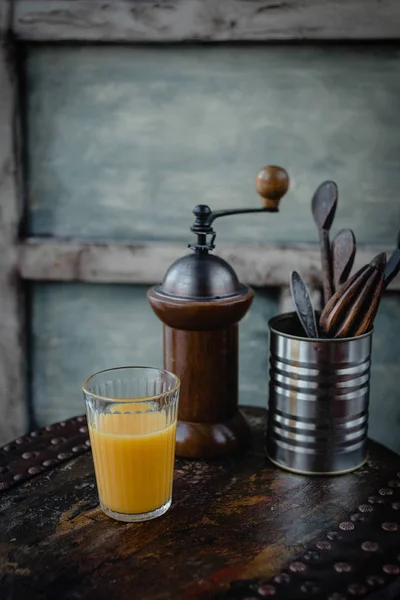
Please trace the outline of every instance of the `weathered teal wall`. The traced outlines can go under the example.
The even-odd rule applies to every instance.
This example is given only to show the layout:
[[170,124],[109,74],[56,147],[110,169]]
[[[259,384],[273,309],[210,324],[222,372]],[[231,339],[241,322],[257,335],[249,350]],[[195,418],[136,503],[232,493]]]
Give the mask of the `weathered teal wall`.
[[285,165],[292,177],[292,190],[278,217],[243,217],[218,223],[219,241],[231,239],[233,231],[241,241],[316,241],[316,232],[308,207],[315,187],[325,178],[332,178],[340,185],[341,201],[335,228],[353,226],[360,242],[382,243],[395,238],[400,219],[400,118],[400,51],[359,48],[256,46],[149,47],[40,47],[29,50],[27,63],[28,87],[30,228],[32,233],[130,240],[157,239],[186,241],[193,206],[201,201],[215,207],[259,205],[253,182],[258,169],[268,163]]
[[[115,366],[136,365],[162,366],[162,325],[154,315],[147,301],[146,295],[147,287],[141,286],[82,284],[38,284],[33,286],[32,325],[33,342],[32,346],[33,374],[32,388],[34,404],[34,412],[37,422],[47,424],[85,411],[81,396],[80,385],[87,376],[99,370]],[[243,319],[240,330],[240,396],[243,403],[266,406],[267,396],[268,331],[266,322],[277,312],[277,301],[273,293],[259,290],[253,303],[251,311]]]
[[[334,228],[353,227],[359,243],[393,244],[400,225],[400,77],[400,52],[393,48],[256,46],[141,47],[30,47],[27,58],[29,195],[29,227],[31,235],[51,235],[103,240],[180,240],[184,251],[194,204],[207,201],[215,208],[258,204],[252,181],[259,167],[272,162],[287,167],[293,184],[280,214],[261,218],[237,217],[218,224],[218,240],[312,242],[318,239],[310,212],[310,198],[315,187],[327,177],[339,182],[340,204]],[[32,286],[32,398],[38,423],[47,423],[83,411],[79,388],[81,380],[92,371],[114,365],[134,363],[161,364],[161,328],[145,301],[145,288],[133,286],[39,284]],[[400,373],[400,301],[398,296],[386,297],[376,323],[373,360],[371,416],[371,435],[400,452],[400,398],[398,380]],[[279,308],[273,291],[259,293],[253,309],[242,324],[240,386],[242,403],[265,404],[267,371],[267,321]]]

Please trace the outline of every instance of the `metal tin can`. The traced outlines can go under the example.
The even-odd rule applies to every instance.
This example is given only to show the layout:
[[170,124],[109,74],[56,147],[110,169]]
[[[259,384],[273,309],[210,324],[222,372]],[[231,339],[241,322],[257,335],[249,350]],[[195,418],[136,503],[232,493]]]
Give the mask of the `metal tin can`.
[[273,463],[285,469],[304,474],[343,474],[359,467],[366,461],[368,422],[370,363],[372,342],[372,331],[358,337],[337,339],[312,339],[305,337],[296,313],[286,313],[269,320],[270,338],[270,368],[269,405],[266,444],[267,455]]

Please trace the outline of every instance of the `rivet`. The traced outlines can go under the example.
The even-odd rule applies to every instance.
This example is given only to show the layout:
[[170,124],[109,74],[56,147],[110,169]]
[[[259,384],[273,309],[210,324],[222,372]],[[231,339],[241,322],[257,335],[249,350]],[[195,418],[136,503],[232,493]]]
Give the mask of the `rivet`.
[[77,453],[87,449],[86,448],[85,445],[77,445],[79,446],[75,446],[72,448],[72,452]]
[[386,582],[385,581],[381,576],[376,575],[372,575],[372,576],[367,577],[367,583],[372,586],[378,585],[382,585]]
[[51,440],[51,444],[56,445],[61,444],[59,443],[64,443],[66,441],[64,437],[57,437],[52,439]]
[[326,541],[319,541],[318,543],[317,541],[316,547],[320,550],[331,550],[332,548],[332,546],[330,542]]
[[91,443],[89,439],[85,441],[85,445],[89,447],[91,446]]
[[280,573],[274,577],[274,581],[279,584],[289,584],[290,582],[290,575],[286,573]]
[[382,496],[388,496],[393,494],[393,490],[389,488],[382,488],[377,492]]
[[400,486],[400,481],[398,480],[392,480],[388,482],[388,486],[394,488],[399,488]]
[[260,596],[264,597],[273,596],[277,593],[275,587],[269,584],[264,584],[259,587],[257,591]]
[[400,572],[400,567],[396,565],[389,564],[383,566],[383,570],[386,574],[393,575],[398,575]]
[[81,415],[82,416],[78,416],[77,419],[78,422],[82,422],[86,420],[86,417]]
[[15,481],[19,481],[25,478],[25,475],[21,473],[17,473],[17,474],[13,476],[13,478]]
[[26,452],[22,454],[22,458],[26,460],[33,458],[38,455],[37,454],[36,452]]
[[392,502],[392,504],[391,505],[394,510],[400,510],[400,502]]
[[366,590],[365,586],[362,585],[357,583],[354,583],[349,585],[347,589],[348,589],[349,593],[353,595],[360,596],[365,594],[367,590]]
[[55,428],[52,426],[46,426],[45,429],[47,431],[51,431]]
[[355,513],[349,518],[354,522],[364,522],[366,519],[366,514],[364,513]]
[[328,532],[327,535],[328,539],[333,540],[342,540],[343,538],[343,536],[338,532],[334,531],[332,532]]
[[338,573],[347,573],[352,571],[352,566],[350,563],[344,562],[337,562],[339,563],[335,563],[334,568]]
[[42,465],[45,467],[47,467],[58,464],[56,463],[58,462],[54,459],[47,459],[42,462]]
[[79,428],[79,432],[82,433],[87,433],[88,431],[88,430],[87,426],[83,426]]
[[4,482],[0,482],[0,490],[4,490],[9,488],[10,487],[10,483]]
[[355,525],[350,521],[346,521],[339,524],[339,528],[344,531],[351,531],[355,529]]
[[383,523],[382,524],[382,529],[389,532],[393,532],[398,531],[399,527],[397,523],[393,522],[385,522]]
[[309,594],[315,594],[319,592],[320,591],[320,587],[318,585],[311,581],[306,581],[301,585],[300,590],[303,592]]
[[4,452],[8,452],[14,450],[15,448],[16,447],[10,444],[3,446],[3,450]]
[[28,468],[28,473],[32,475],[35,475],[41,473],[42,469],[39,467],[35,466]]
[[371,504],[380,504],[384,503],[384,499],[378,496],[371,496],[369,497],[368,498],[368,502]]
[[379,548],[379,544],[373,541],[366,541],[361,544],[362,551],[363,550],[369,552],[376,552]]
[[30,441],[29,438],[25,437],[22,437],[15,440],[16,445],[17,444],[20,445],[24,443],[26,443]]
[[61,421],[60,423],[59,421],[59,426],[61,427],[65,427],[67,425],[65,421]]
[[318,552],[311,550],[312,551],[307,551],[303,554],[302,559],[308,562],[314,562],[319,560],[320,559],[320,555]]
[[368,504],[361,504],[358,508],[358,510],[362,513],[369,513],[374,511],[372,510],[374,510],[372,506]]
[[297,561],[295,561],[289,565],[289,569],[293,572],[298,573],[303,572],[306,570],[306,566],[304,563]]
[[62,453],[59,453],[57,456],[58,459],[61,460],[65,460],[71,457],[72,455],[72,453],[70,452],[66,452]]

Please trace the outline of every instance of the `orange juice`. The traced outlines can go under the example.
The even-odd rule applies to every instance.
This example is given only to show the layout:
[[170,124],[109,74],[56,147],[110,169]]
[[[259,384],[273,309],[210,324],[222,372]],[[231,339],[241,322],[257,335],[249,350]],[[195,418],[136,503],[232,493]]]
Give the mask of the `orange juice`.
[[98,490],[101,503],[106,507],[117,513],[130,514],[146,513],[157,509],[166,504],[171,498],[175,448],[176,424],[167,425],[166,413],[157,411],[145,413],[146,405],[141,406],[142,413],[126,412],[127,408],[123,403],[113,407],[113,413],[102,413],[97,416],[96,423],[92,423],[89,427]]

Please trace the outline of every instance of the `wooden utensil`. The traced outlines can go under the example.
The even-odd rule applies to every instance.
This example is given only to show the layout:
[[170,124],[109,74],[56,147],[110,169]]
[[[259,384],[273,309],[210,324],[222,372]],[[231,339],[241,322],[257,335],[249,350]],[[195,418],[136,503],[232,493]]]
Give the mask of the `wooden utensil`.
[[306,285],[297,271],[292,271],[290,278],[290,288],[293,302],[300,321],[306,333],[309,338],[319,338],[318,329],[316,321],[314,309],[310,294]]
[[352,230],[348,229],[341,229],[335,237],[332,243],[332,247],[331,251],[334,289],[336,291],[347,281],[354,263],[356,248],[356,243],[355,236]]
[[334,292],[332,270],[331,254],[329,238],[329,231],[335,215],[338,198],[338,190],[336,184],[331,181],[325,181],[316,190],[312,199],[312,213],[319,232],[321,252],[323,290],[324,305],[328,302]]
[[255,183],[256,189],[261,198],[264,208],[278,208],[281,199],[287,192],[289,185],[289,176],[284,168],[277,166],[266,166],[261,169],[257,175]]
[[386,263],[386,253],[380,253],[369,264],[363,267],[348,280],[332,297],[322,312],[319,323],[320,329],[327,337],[336,338],[356,336],[367,332],[372,326],[384,287],[384,271]]
[[388,260],[385,268],[384,275],[384,287],[386,288],[391,282],[400,270],[400,230],[397,239],[397,248],[392,254]]

